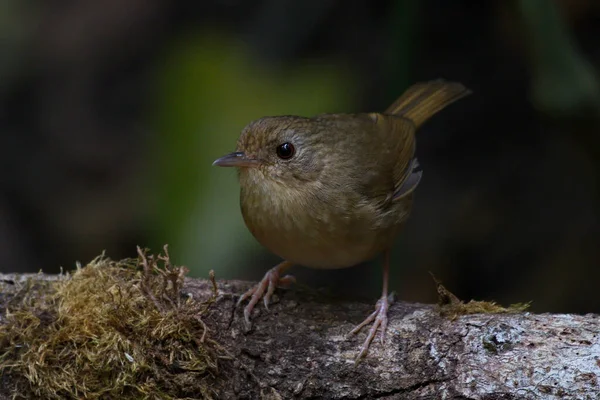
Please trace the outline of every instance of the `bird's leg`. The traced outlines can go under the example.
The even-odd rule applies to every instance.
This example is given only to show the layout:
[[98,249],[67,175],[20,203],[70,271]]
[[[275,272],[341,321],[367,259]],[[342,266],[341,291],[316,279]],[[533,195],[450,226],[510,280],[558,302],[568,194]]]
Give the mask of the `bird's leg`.
[[244,310],[244,318],[247,325],[250,326],[250,315],[254,307],[262,296],[265,307],[268,311],[268,305],[271,297],[274,291],[277,286],[287,286],[290,284],[295,282],[295,278],[291,275],[279,276],[293,264],[287,261],[284,261],[279,264],[268,271],[260,282],[242,295],[237,304],[238,306],[244,301],[250,297],[250,301]]
[[354,334],[360,331],[365,326],[373,322],[373,324],[369,331],[366,339],[356,359],[359,360],[366,354],[371,343],[379,327],[381,329],[380,334],[381,343],[384,343],[388,320],[387,314],[389,306],[392,301],[388,297],[389,263],[390,265],[390,252],[388,249],[384,254],[383,277],[383,283],[382,296],[376,304],[375,311],[360,324],[349,333]]

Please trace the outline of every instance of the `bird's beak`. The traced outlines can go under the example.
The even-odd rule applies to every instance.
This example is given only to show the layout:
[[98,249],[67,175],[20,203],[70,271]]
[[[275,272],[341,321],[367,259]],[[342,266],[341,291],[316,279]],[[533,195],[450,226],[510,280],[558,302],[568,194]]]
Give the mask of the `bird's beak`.
[[227,167],[254,167],[258,166],[259,162],[258,160],[249,158],[246,156],[244,152],[233,152],[215,160],[212,165],[214,166]]

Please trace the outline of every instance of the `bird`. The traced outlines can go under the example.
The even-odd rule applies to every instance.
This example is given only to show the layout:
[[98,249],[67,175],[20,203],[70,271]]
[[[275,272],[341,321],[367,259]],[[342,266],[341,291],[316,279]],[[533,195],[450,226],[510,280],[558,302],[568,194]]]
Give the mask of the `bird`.
[[250,299],[244,310],[244,321],[249,327],[252,310],[262,297],[266,310],[276,287],[289,285],[296,281],[292,275],[283,275],[293,264],[316,269],[336,269],[354,266],[384,254],[382,292],[373,312],[349,333],[354,335],[367,325],[372,325],[356,359],[365,356],[378,330],[383,345],[388,324],[390,251],[396,237],[410,215],[415,191],[421,180],[423,171],[416,157],[416,133],[423,124],[442,109],[471,93],[463,84],[439,79],[413,84],[383,112],[343,113],[320,114],[312,117],[289,115],[262,117],[247,124],[240,134],[235,151],[215,160],[212,165],[222,167],[235,167],[238,171],[241,211],[245,224],[257,241],[284,261],[267,271],[260,282],[241,295],[237,306]]

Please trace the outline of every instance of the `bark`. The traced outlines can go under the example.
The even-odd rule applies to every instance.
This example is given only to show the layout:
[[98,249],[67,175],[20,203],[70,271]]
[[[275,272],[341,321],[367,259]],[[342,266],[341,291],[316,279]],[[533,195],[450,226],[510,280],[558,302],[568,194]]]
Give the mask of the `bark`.
[[[599,375],[600,371],[600,320],[598,315],[569,315],[520,313],[516,314],[481,314],[465,315],[453,319],[441,317],[438,306],[397,302],[390,307],[388,333],[384,346],[376,338],[366,357],[358,366],[353,360],[367,333],[350,336],[346,334],[373,310],[374,303],[344,302],[319,293],[296,290],[278,290],[275,301],[267,312],[260,302],[253,316],[253,328],[247,332],[244,327],[241,309],[234,308],[237,297],[252,283],[236,281],[218,281],[220,296],[205,319],[210,335],[234,356],[234,361],[224,361],[225,388],[219,396],[224,399],[478,399],[600,399]],[[197,298],[205,298],[211,295],[211,282],[188,278],[183,290]],[[3,297],[0,293],[0,325],[4,314]],[[12,275],[0,275],[0,280],[23,279]],[[41,274],[38,279],[53,279]],[[11,285],[4,285],[6,294]]]

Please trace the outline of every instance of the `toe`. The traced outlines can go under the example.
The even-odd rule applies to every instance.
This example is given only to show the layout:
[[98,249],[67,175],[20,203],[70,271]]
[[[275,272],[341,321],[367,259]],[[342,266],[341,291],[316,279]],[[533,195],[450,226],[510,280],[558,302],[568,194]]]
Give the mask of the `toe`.
[[278,269],[274,268],[266,273],[262,280],[242,295],[237,302],[236,307],[248,299],[250,300],[244,310],[244,319],[247,325],[250,325],[250,317],[255,305],[259,302],[261,298],[266,309],[269,310],[269,304],[276,287],[281,284],[286,286],[296,281],[292,275],[287,275],[280,279],[280,273]]
[[249,328],[251,325],[250,316],[252,309],[252,308],[248,306],[244,308],[244,319],[247,327]]
[[247,291],[243,294],[242,294],[236,304],[236,307],[241,305],[241,303],[242,303],[253,295],[256,290],[256,287],[253,287]]
[[367,337],[364,343],[361,347],[360,351],[357,357],[357,361],[366,355],[372,341],[379,329],[380,333],[380,339],[382,346],[385,342],[385,338],[388,324],[388,319],[387,315],[389,306],[389,298],[383,297],[377,303],[374,312],[360,324],[353,329],[350,334],[357,333],[362,328],[372,322],[373,324],[369,330]]
[[382,345],[386,344],[385,343],[385,339],[387,330],[387,325],[388,321],[387,316],[383,316],[381,320],[380,335],[380,340]]
[[370,315],[361,323],[354,328],[350,333],[350,334],[354,334],[358,333],[361,329],[370,323],[374,321],[377,315],[378,311],[375,311]]

